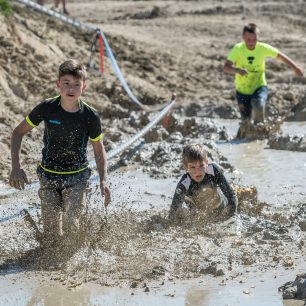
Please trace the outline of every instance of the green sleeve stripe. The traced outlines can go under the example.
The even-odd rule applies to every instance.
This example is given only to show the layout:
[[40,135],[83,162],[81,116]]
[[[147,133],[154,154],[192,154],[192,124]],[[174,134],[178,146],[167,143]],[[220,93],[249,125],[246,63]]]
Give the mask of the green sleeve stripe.
[[59,97],[61,96],[59,95],[54,96],[46,99],[44,100],[47,101],[58,98]]
[[28,115],[25,119],[28,124],[32,127],[35,128],[36,126],[29,118],[29,117]]
[[93,107],[89,105],[89,104],[82,100],[81,101],[82,103],[91,109],[95,111],[98,111]]
[[102,133],[97,137],[92,139],[91,137],[90,140],[94,142],[101,140],[102,138],[103,140],[104,134],[104,133]]

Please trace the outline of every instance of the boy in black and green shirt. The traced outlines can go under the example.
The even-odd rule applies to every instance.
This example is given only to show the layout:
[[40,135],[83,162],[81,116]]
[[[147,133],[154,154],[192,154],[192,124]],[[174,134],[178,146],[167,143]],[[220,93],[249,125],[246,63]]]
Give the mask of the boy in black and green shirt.
[[84,210],[84,197],[91,171],[90,172],[87,156],[87,142],[91,141],[100,178],[101,195],[105,197],[105,206],[111,202],[111,193],[106,183],[107,165],[106,153],[102,141],[103,136],[99,116],[95,110],[79,98],[86,87],[86,68],[74,60],[68,60],[60,65],[58,79],[56,83],[60,93],[57,97],[45,100],[34,108],[30,113],[13,131],[11,144],[12,164],[12,170],[10,176],[10,185],[18,189],[23,189],[28,180],[26,175],[20,164],[19,155],[23,136],[43,121],[45,125],[43,141],[42,160],[37,169],[40,185],[39,194],[41,201],[44,236],[47,241],[53,242],[65,234],[69,235],[76,232],[79,227],[79,220]]

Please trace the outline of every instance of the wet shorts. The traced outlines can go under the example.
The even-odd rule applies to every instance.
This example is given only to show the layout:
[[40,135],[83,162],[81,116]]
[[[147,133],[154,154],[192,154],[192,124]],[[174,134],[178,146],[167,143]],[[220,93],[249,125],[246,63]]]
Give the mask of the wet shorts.
[[252,117],[251,116],[251,112],[253,107],[258,108],[258,110],[262,110],[265,106],[267,102],[268,96],[268,90],[267,86],[263,86],[259,88],[251,95],[248,95],[240,93],[236,90],[236,97],[237,99],[240,112],[243,119]]
[[90,168],[78,173],[66,175],[67,174],[57,174],[49,173],[45,171],[40,167],[38,167],[37,172],[39,179],[40,187],[38,192],[42,202],[43,203],[53,207],[54,209],[65,210],[68,203],[73,203],[73,206],[77,207],[83,205],[84,195],[86,191],[88,184],[88,180],[91,174]]

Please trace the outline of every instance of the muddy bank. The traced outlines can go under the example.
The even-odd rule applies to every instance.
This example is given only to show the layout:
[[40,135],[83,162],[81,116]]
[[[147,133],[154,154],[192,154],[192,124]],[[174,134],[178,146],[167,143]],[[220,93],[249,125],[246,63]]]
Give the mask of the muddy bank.
[[268,144],[272,149],[283,150],[297,151],[302,152],[306,152],[306,139],[304,135],[298,136],[300,135],[274,135],[273,137],[269,138]]

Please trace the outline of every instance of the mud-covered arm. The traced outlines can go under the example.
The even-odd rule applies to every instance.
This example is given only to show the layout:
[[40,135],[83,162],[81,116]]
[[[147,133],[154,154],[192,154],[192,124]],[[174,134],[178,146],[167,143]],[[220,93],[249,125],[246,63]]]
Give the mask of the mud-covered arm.
[[12,167],[10,175],[9,182],[11,186],[17,189],[24,189],[24,185],[29,183],[28,180],[27,176],[23,169],[21,168],[20,159],[20,153],[22,140],[24,135],[34,128],[25,120],[23,120],[14,130],[12,134],[11,141],[11,161]]
[[101,140],[95,140],[97,141],[92,140],[91,142],[93,147],[96,164],[100,179],[100,186],[102,197],[104,196],[105,197],[104,206],[108,206],[111,201],[111,192],[106,182],[107,168],[107,158],[104,146]]
[[232,61],[227,60],[224,65],[223,70],[225,73],[235,75],[235,74],[239,74],[243,76],[244,75],[248,74],[247,70],[242,68],[236,67]]
[[235,192],[234,190],[229,183],[224,175],[222,170],[218,165],[214,164],[213,166],[215,174],[215,179],[217,184],[227,199],[230,210],[230,215],[231,215],[235,214],[238,203],[237,197]]
[[182,208],[182,206],[185,200],[186,190],[186,189],[183,185],[179,183],[176,188],[170,209],[169,214],[169,219],[175,219],[177,210],[180,208]]
[[293,60],[283,53],[279,52],[276,58],[285,64],[292,69],[297,76],[301,77],[305,76],[304,75],[303,69],[296,64]]

